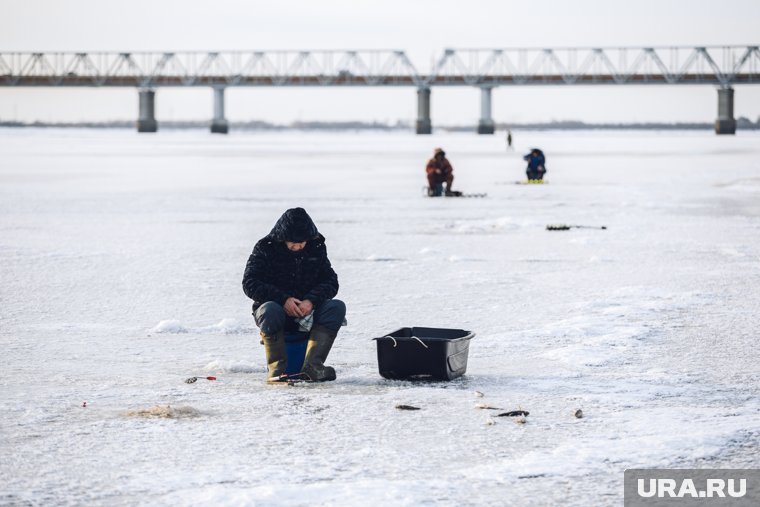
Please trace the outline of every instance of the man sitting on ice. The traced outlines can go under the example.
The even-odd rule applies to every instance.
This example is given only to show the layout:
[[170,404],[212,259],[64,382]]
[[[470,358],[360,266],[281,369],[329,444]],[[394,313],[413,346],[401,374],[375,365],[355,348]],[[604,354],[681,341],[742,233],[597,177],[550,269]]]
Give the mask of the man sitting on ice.
[[295,332],[299,330],[310,330],[301,375],[311,381],[327,381],[337,379],[333,368],[324,364],[344,319],[346,308],[343,302],[334,298],[339,289],[338,278],[328,258],[324,238],[318,231],[311,218],[303,208],[292,208],[283,213],[269,234],[257,242],[247,262],[242,284],[245,294],[253,300],[253,314],[264,344],[268,367],[267,383],[283,381],[288,361],[285,342],[285,332]]
[[445,195],[453,195],[451,188],[453,180],[453,169],[450,163],[445,157],[445,153],[442,148],[435,148],[433,157],[427,163],[426,169],[428,184],[428,196],[440,196],[444,193],[443,184],[446,184]]

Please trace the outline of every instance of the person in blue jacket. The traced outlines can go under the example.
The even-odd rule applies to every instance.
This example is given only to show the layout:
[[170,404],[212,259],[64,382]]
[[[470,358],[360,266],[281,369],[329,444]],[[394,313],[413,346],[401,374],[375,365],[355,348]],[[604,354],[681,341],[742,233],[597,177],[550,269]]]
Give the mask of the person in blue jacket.
[[528,180],[542,180],[544,175],[546,172],[544,153],[539,148],[534,148],[531,152],[522,158],[529,163],[526,169],[526,173]]

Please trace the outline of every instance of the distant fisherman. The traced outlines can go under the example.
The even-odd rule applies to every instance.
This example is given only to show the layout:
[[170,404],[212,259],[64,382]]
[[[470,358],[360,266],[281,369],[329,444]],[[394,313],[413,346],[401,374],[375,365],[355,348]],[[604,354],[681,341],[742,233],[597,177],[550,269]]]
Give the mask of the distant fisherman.
[[435,148],[433,157],[427,163],[426,169],[428,184],[428,196],[440,196],[444,193],[443,184],[446,183],[445,195],[453,195],[451,188],[453,180],[453,169],[450,163],[445,157],[445,153],[442,148]]
[[535,148],[522,158],[529,163],[526,169],[526,174],[529,181],[536,180],[542,180],[545,173],[546,173],[546,169],[545,165],[546,161],[544,154],[541,149]]
[[242,284],[245,294],[253,300],[253,314],[264,344],[268,368],[267,383],[280,382],[287,369],[288,359],[285,342],[285,332],[295,332],[306,329],[309,333],[301,375],[311,381],[327,381],[337,379],[333,368],[324,364],[345,317],[346,307],[342,301],[335,299],[339,287],[338,278],[328,258],[324,238],[318,231],[311,218],[303,208],[293,208],[284,212],[268,235],[257,242],[247,262]]

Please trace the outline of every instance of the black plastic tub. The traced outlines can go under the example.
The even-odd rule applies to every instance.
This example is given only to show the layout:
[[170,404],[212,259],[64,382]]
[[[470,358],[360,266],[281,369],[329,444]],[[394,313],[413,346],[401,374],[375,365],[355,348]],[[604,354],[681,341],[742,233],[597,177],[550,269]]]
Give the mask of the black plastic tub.
[[379,372],[382,377],[390,379],[405,379],[429,377],[439,380],[451,380],[465,374],[467,365],[470,340],[476,335],[472,331],[458,329],[416,327],[405,327],[381,337],[376,338]]

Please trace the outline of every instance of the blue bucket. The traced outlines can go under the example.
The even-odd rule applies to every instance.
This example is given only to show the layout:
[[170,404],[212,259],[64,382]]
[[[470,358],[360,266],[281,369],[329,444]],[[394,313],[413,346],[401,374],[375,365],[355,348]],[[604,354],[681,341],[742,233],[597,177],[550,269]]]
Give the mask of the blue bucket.
[[305,356],[305,353],[309,335],[305,332],[290,332],[285,334],[285,343],[288,360],[286,372],[288,375],[299,373],[302,368]]

